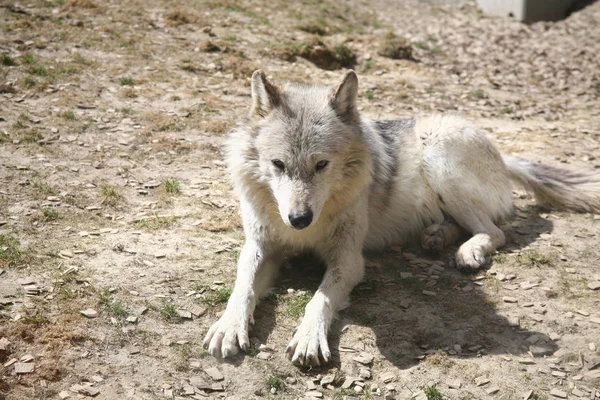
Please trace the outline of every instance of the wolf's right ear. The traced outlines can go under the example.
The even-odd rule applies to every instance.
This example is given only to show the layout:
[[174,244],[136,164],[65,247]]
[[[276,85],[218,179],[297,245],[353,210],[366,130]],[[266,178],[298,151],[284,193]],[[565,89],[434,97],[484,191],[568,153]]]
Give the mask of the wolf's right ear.
[[279,104],[281,100],[281,95],[279,89],[268,80],[262,70],[258,70],[253,73],[251,81],[251,91],[253,104],[252,105],[251,114],[257,116],[264,117],[269,114],[269,112]]
[[351,124],[355,124],[359,122],[358,112],[356,106],[356,102],[358,90],[358,79],[356,74],[353,70],[349,70],[339,84],[331,89],[330,96],[330,104],[340,119],[345,122]]

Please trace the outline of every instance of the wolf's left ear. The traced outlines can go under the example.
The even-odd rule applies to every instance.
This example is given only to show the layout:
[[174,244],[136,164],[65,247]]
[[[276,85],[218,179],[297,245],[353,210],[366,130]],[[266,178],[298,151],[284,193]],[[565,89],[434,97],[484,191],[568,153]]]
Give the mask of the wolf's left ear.
[[252,105],[251,114],[257,116],[264,117],[281,102],[281,95],[279,89],[268,80],[262,70],[258,70],[253,73],[251,80],[251,91],[253,104]]
[[356,101],[358,89],[358,79],[356,74],[353,70],[349,70],[345,75],[341,83],[331,89],[330,96],[330,104],[341,120],[349,124],[359,123],[358,112],[356,106]]

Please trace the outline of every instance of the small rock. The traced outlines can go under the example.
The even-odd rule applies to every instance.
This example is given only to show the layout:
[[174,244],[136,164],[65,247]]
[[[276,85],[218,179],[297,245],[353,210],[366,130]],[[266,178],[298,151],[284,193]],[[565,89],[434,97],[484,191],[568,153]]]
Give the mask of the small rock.
[[262,351],[255,356],[259,359],[266,360],[267,360],[271,358],[271,353]]
[[520,359],[517,361],[521,364],[527,365],[531,365],[535,364],[535,361],[531,359]]
[[529,400],[532,396],[533,394],[533,390],[530,390],[524,395],[523,400]]
[[497,393],[500,389],[500,388],[493,386],[495,387],[491,387],[486,390],[486,392],[489,396],[490,395]]
[[593,290],[597,290],[600,289],[600,281],[596,281],[592,282],[587,285],[589,289]]
[[428,296],[435,297],[437,296],[436,292],[425,290],[424,291],[423,289],[422,294]]
[[506,296],[502,298],[504,302],[509,303],[516,303],[518,302],[518,298]]
[[27,354],[22,357],[21,358],[21,362],[26,362],[24,363],[30,362],[34,360],[34,357],[32,355],[28,354]]
[[31,373],[33,372],[35,368],[35,364],[29,362],[25,363],[23,362],[19,362],[14,364],[14,370],[16,374],[22,374]]
[[98,312],[95,310],[91,309],[88,309],[80,311],[81,314],[88,318],[95,318],[98,316]]
[[567,393],[556,388],[553,388],[550,393],[550,395],[556,397],[564,399],[568,398],[567,397]]
[[335,378],[335,375],[331,374],[327,375],[321,379],[320,384],[323,386],[325,386],[334,382]]
[[560,371],[552,371],[551,375],[560,378],[566,378],[567,376],[568,375],[564,372]]
[[582,391],[576,388],[574,388],[571,393],[575,396],[577,397],[581,397],[585,396],[585,393]]
[[595,343],[591,342],[593,343],[589,343],[588,346],[590,351],[596,351],[596,347]]
[[392,372],[387,372],[383,374],[382,373],[381,378],[382,382],[387,384],[396,378],[396,375]]
[[575,312],[583,316],[587,317],[591,314],[589,312],[582,310],[578,310]]
[[221,381],[225,378],[224,377],[220,371],[215,367],[210,368],[206,369],[203,371],[208,374],[211,378],[212,380],[217,381]]
[[545,346],[540,346],[534,345],[536,346],[531,346],[529,347],[529,351],[531,352],[534,357],[538,357],[549,356],[553,354],[555,350],[553,348]]
[[286,379],[285,380],[287,384],[293,385],[297,383],[297,379],[294,377],[286,377]]
[[490,381],[487,377],[483,377],[483,376],[475,379],[475,382],[476,386],[483,386],[489,383]]
[[323,393],[318,391],[310,391],[305,393],[305,396],[309,397],[318,398],[323,398]]
[[134,316],[128,316],[126,319],[127,322],[132,323],[136,323],[138,319],[138,317]]
[[460,380],[458,379],[454,380],[452,380],[447,382],[448,387],[452,389],[460,389],[460,388],[462,384]]
[[374,357],[371,354],[367,353],[362,353],[357,356],[353,358],[353,360],[361,364],[366,365],[370,364],[373,360]]
[[349,389],[355,381],[359,380],[359,378],[355,377],[347,376],[345,379],[344,383],[342,385],[342,389]]
[[359,376],[364,379],[371,379],[371,372],[370,370],[365,368],[361,368],[359,371]]
[[0,351],[7,351],[11,343],[7,338],[3,337],[0,340]]
[[176,311],[177,315],[181,318],[188,319],[192,319],[192,314],[190,311],[181,309],[176,309]]
[[60,391],[58,395],[60,399],[65,400],[63,399],[67,399],[70,395],[70,393],[66,391]]

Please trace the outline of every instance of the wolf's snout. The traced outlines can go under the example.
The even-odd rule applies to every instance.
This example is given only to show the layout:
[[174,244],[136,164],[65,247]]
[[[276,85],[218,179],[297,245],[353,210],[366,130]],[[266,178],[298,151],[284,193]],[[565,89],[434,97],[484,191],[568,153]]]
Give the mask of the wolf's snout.
[[308,209],[303,211],[292,211],[288,216],[290,222],[292,226],[296,229],[300,230],[305,228],[309,226],[313,219],[313,214],[312,210]]

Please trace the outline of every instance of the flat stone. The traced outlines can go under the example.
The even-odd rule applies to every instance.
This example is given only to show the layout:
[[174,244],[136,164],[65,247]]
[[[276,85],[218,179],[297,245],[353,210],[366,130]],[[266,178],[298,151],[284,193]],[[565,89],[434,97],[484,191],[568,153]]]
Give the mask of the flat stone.
[[207,312],[207,308],[205,307],[199,306],[195,304],[191,304],[187,306],[187,310],[188,310],[196,317],[202,316],[203,315]]
[[567,393],[556,388],[554,388],[550,391],[550,395],[556,397],[564,399],[568,398],[567,397]]
[[396,378],[396,375],[392,372],[387,372],[381,375],[381,381],[386,384],[392,381]]
[[359,371],[359,376],[364,379],[371,379],[372,375],[370,370],[365,368],[361,368]]
[[534,357],[539,357],[548,356],[552,355],[555,351],[553,348],[545,346],[541,346],[535,345],[529,347],[529,351],[531,352]]
[[215,367],[210,368],[206,369],[203,371],[208,374],[214,381],[221,381],[225,378],[224,377],[220,371]]
[[35,364],[30,362],[26,363],[22,362],[18,362],[14,364],[14,370],[16,374],[24,374],[31,373],[33,372],[35,368]]
[[95,310],[91,309],[88,309],[80,311],[81,314],[88,318],[95,318],[98,316],[98,312]]
[[267,360],[271,358],[271,353],[262,351],[256,355],[256,359],[257,358],[264,360]]
[[588,346],[589,350],[592,351],[596,351],[596,347],[595,343],[591,342],[593,343],[589,343]]
[[335,379],[335,375],[331,374],[328,374],[321,379],[320,384],[323,386],[329,385],[329,384],[333,383]]
[[373,360],[374,356],[368,353],[362,353],[357,356],[353,358],[353,360],[361,364],[366,365],[370,364]]
[[518,298],[506,296],[502,298],[503,301],[507,303],[516,303],[518,302]]
[[449,388],[454,389],[460,389],[462,383],[459,379],[455,379],[455,380],[448,381],[446,382]]
[[0,340],[0,351],[4,351],[8,350],[9,347],[11,343],[7,338],[3,337]]
[[590,322],[597,324],[600,324],[600,318],[595,317],[591,317],[593,318],[590,318]]
[[495,387],[491,387],[487,389],[486,388],[486,392],[489,396],[490,395],[494,394],[500,391],[500,388],[493,386]]
[[342,385],[342,389],[349,389],[355,381],[359,380],[359,378],[357,377],[347,376],[345,379],[344,383]]
[[424,290],[423,289],[422,294],[423,294],[427,296],[436,297],[437,295],[437,293],[432,291]]
[[305,393],[305,396],[315,398],[323,398],[323,393],[318,391],[309,391]]
[[63,399],[67,399],[70,395],[70,393],[66,391],[60,391],[58,395],[60,399],[65,400]]
[[136,323],[138,319],[138,317],[134,316],[128,316],[126,319],[127,322],[130,323]]
[[578,310],[575,312],[583,316],[587,317],[591,314],[590,313],[584,310]]
[[181,309],[176,309],[176,312],[179,317],[186,319],[192,319],[192,314],[190,311]]
[[600,289],[600,281],[596,281],[592,282],[587,285],[589,289],[593,290],[597,290]]
[[475,382],[476,386],[483,386],[489,383],[490,381],[487,377],[483,377],[483,376],[475,379]]
[[531,365],[535,364],[535,361],[531,359],[520,359],[517,361],[521,364],[527,365]]
[[20,361],[25,363],[30,362],[34,360],[34,357],[32,355],[28,354],[27,354],[23,356],[22,356]]
[[575,396],[577,397],[581,397],[585,396],[585,393],[582,391],[576,388],[574,388],[571,393]]
[[552,371],[551,375],[560,378],[566,378],[567,376],[568,375],[564,372],[560,371]]

